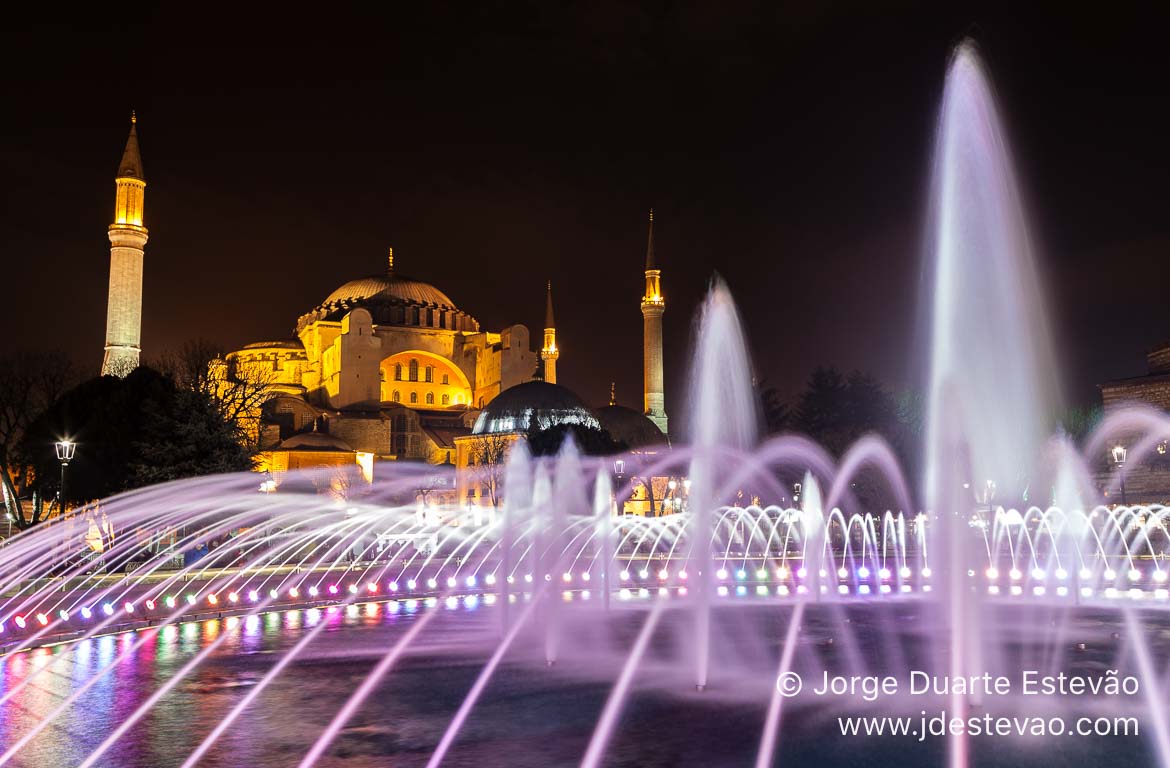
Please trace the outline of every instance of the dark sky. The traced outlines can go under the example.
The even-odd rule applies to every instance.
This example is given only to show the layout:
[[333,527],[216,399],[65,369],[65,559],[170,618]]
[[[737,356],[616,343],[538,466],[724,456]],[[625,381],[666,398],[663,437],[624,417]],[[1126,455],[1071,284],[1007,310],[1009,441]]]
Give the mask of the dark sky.
[[296,319],[345,280],[382,270],[387,245],[394,245],[398,271],[435,283],[490,330],[521,321],[539,338],[545,280],[553,279],[560,346],[559,379],[592,404],[604,404],[612,379],[624,404],[640,405],[642,264],[647,208],[656,208],[658,257],[664,271],[668,412],[680,411],[694,312],[713,272],[724,276],[737,296],[761,376],[791,396],[818,363],[870,371],[897,389],[915,384],[923,222],[933,126],[950,48],[967,33],[977,40],[994,77],[1031,209],[1069,399],[1093,403],[1099,381],[1143,372],[1145,349],[1170,335],[1166,298],[1170,244],[1166,21],[1109,4],[1089,11],[1074,3],[938,9],[944,3],[725,3],[712,3],[383,4],[381,11],[347,11],[344,4],[217,9],[189,4],[86,19],[8,19],[0,50],[5,94],[0,163],[7,184],[2,216],[6,345],[62,348],[97,373],[103,342],[113,179],[132,108],[137,110],[148,188],[143,344],[147,358],[195,336],[231,346],[290,335]]

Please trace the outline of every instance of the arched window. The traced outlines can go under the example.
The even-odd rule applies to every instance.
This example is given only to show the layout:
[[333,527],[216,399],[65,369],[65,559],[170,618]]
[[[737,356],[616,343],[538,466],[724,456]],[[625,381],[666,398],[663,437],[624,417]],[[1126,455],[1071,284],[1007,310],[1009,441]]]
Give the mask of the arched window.
[[418,398],[417,392],[410,392],[410,404],[417,404]]
[[426,404],[430,405],[434,405],[434,392],[426,392]]
[[409,363],[409,380],[413,382],[417,382],[419,373],[419,364],[417,359],[411,359]]
[[445,373],[443,373],[441,378],[441,382],[444,386],[449,384],[449,374]]
[[401,381],[403,372],[401,363],[395,363],[394,370],[394,380]]
[[443,394],[442,397],[442,405],[446,406],[450,404],[450,395],[448,394]]
[[429,365],[425,367],[425,382],[429,383],[433,382],[433,375],[434,367]]
[[394,390],[392,396],[393,402],[397,403],[401,403],[401,395],[398,390]]

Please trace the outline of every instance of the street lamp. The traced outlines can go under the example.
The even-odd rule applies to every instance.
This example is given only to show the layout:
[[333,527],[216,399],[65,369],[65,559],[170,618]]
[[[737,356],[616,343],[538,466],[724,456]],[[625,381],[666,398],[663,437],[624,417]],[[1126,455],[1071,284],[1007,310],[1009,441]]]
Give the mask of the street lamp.
[[[613,463],[614,472],[616,479],[616,486],[613,490],[613,494],[616,510],[618,506],[619,495],[624,492],[625,469],[625,463],[624,459],[618,458]],[[619,509],[618,514],[624,513],[624,509]]]
[[1111,457],[1118,470],[1122,506],[1127,506],[1124,478],[1124,466],[1127,455],[1127,449],[1119,443],[1110,450]]
[[61,479],[59,491],[59,514],[63,514],[65,501],[66,471],[69,462],[74,458],[77,444],[67,439],[55,442],[56,455],[61,464]]

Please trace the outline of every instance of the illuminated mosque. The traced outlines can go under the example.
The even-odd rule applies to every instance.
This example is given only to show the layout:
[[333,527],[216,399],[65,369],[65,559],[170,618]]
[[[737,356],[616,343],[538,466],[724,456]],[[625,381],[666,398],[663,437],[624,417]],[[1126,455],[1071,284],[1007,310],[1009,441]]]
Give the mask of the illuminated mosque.
[[[635,450],[666,442],[667,422],[663,383],[662,319],[666,306],[655,256],[651,210],[644,273],[646,289],[639,302],[643,316],[644,398],[641,412],[617,405],[611,393],[611,404],[594,412],[557,379],[558,347],[550,282],[540,350],[532,350],[529,330],[519,323],[490,332],[436,286],[400,274],[390,248],[383,273],[344,282],[296,320],[291,338],[253,343],[230,353],[217,365],[222,374],[263,382],[270,393],[258,420],[259,468],[276,485],[284,472],[301,467],[358,465],[368,480],[377,461],[410,460],[464,467],[474,462],[476,442],[501,437],[513,442],[536,430],[567,423],[606,429],[615,440]],[[139,363],[143,259],[147,235],[143,214],[146,183],[139,150],[136,119],[132,118],[130,133],[116,179],[115,222],[110,226],[111,266],[103,374],[124,375]],[[459,490],[459,498],[478,497],[481,492],[472,482]]]

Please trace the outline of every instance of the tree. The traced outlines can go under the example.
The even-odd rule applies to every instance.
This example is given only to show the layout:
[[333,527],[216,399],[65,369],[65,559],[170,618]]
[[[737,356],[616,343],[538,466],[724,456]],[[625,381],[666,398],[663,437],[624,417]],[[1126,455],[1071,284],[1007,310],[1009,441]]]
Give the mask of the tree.
[[777,389],[772,386],[764,386],[765,382],[760,382],[760,399],[767,434],[777,434],[789,430],[793,420],[793,414],[786,403],[781,400]]
[[517,438],[508,434],[486,434],[476,437],[470,448],[469,457],[469,465],[473,471],[475,479],[481,490],[481,494],[486,495],[492,508],[498,506],[500,492],[503,482],[504,462],[511,444]]
[[266,366],[241,364],[237,359],[227,359],[223,348],[205,339],[195,339],[184,343],[177,351],[159,358],[158,370],[172,379],[179,388],[200,394],[211,402],[223,421],[233,426],[238,442],[253,452],[259,449],[261,409],[264,403],[274,395],[275,372]]
[[205,394],[178,387],[171,378],[142,365],[123,379],[109,376],[88,380],[58,398],[28,429],[18,449],[26,462],[32,466],[42,498],[57,490],[58,464],[51,446],[57,435],[68,434],[78,443],[77,455],[70,465],[66,501],[81,502],[101,498],[135,487],[193,476],[251,469],[249,454],[236,440],[236,427],[224,420],[215,404]]
[[30,467],[20,459],[17,449],[31,423],[53,402],[77,382],[77,372],[71,361],[60,353],[23,352],[0,358],[0,490],[5,508],[17,527],[21,528],[41,522],[52,513],[52,505],[46,505],[44,495],[32,490],[27,509],[22,499],[31,489],[34,477]]
[[811,375],[807,389],[800,396],[793,420],[793,427],[813,438],[834,455],[840,456],[862,435],[873,432],[880,434],[895,446],[903,445],[905,430],[899,416],[898,403],[874,378],[856,371],[847,378],[834,368],[819,367]]

